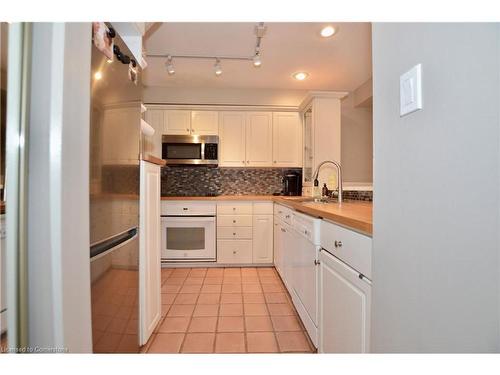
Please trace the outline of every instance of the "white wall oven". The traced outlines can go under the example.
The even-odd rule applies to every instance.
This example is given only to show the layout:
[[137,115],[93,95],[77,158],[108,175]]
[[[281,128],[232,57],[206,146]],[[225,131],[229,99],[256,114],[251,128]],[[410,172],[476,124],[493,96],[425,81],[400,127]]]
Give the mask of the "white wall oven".
[[162,261],[216,261],[216,205],[211,203],[181,202],[167,202],[163,201],[161,211],[162,241]]

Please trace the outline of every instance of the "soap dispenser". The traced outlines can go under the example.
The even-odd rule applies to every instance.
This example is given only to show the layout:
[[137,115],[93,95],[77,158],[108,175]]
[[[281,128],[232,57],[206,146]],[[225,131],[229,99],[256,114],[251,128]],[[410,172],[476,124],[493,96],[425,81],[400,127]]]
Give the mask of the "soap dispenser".
[[313,198],[315,199],[319,199],[321,196],[321,191],[319,187],[319,182],[316,178],[314,181],[313,192]]
[[329,191],[327,186],[325,182],[322,188],[322,197],[327,197],[328,195],[328,193]]

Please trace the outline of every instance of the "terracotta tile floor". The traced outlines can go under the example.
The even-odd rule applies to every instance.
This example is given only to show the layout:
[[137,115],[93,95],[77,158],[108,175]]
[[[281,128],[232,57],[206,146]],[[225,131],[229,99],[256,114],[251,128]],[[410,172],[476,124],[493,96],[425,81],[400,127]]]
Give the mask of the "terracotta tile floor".
[[162,319],[148,343],[144,348],[144,352],[153,353],[312,353],[314,350],[278,274],[273,267],[260,268],[176,268],[162,269]]

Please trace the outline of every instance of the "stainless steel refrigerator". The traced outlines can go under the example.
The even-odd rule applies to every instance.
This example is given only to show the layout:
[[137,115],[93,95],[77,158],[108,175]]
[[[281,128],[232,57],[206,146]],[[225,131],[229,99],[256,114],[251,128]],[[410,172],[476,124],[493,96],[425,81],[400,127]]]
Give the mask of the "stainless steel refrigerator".
[[141,149],[141,133],[140,126],[142,91],[140,66],[134,61],[130,52],[119,36],[111,29],[108,36],[112,37],[114,44],[112,61],[92,43],[91,92],[90,161],[90,256],[93,351],[99,353],[139,352],[139,229],[139,165]]

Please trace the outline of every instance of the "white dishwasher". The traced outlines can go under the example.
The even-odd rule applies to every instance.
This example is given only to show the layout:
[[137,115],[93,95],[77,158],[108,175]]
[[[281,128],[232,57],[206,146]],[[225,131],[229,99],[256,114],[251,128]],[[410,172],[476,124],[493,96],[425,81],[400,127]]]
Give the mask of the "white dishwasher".
[[299,315],[315,347],[318,345],[318,285],[319,281],[318,264],[318,259],[320,247],[320,226],[321,220],[300,213],[294,212],[292,221],[296,242],[291,247],[293,253],[291,257],[291,281],[293,292],[291,293],[294,304]]

